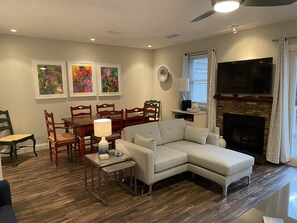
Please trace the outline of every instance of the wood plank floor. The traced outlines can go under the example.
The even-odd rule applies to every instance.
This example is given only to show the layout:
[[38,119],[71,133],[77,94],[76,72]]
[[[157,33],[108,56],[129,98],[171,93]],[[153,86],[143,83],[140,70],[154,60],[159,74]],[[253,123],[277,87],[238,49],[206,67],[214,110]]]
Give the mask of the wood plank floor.
[[50,163],[48,151],[39,151],[36,158],[33,153],[19,154],[20,163],[17,167],[9,157],[2,157],[3,172],[4,178],[10,182],[12,192],[13,206],[19,223],[43,222],[47,223],[74,222],[78,223],[111,222],[166,222],[170,223],[181,222],[231,222],[249,209],[292,180],[297,178],[297,168],[285,165],[262,164],[254,166],[251,185],[246,186],[246,178],[229,186],[228,198],[222,198],[222,188],[214,183],[198,176],[192,181],[191,174],[186,173],[180,176],[170,178],[154,185],[152,196],[133,196],[114,181],[109,184],[109,207],[105,206],[92,197],[84,188],[84,168],[76,158],[72,159],[66,155],[59,159],[59,168]]

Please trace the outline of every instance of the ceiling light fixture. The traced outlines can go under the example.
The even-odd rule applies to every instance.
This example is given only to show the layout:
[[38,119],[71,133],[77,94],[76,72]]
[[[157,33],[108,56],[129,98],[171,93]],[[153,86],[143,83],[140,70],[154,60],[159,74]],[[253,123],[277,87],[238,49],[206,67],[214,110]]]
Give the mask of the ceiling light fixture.
[[148,48],[152,48],[152,45],[148,45]]
[[212,0],[212,4],[215,11],[217,12],[226,13],[231,12],[239,8],[240,2],[240,0]]
[[18,31],[15,29],[10,29],[10,31],[14,33]]
[[95,40],[95,38],[91,38],[90,40],[94,42]]

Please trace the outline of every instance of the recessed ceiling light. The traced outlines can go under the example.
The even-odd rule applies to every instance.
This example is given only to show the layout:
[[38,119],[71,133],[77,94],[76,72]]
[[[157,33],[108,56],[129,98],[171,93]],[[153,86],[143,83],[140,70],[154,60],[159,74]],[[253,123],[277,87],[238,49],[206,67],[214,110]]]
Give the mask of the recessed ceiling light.
[[14,33],[18,31],[15,29],[10,29],[10,31]]
[[89,40],[94,41],[95,41],[95,38],[92,38]]
[[148,48],[151,48],[152,46],[153,45],[148,45]]

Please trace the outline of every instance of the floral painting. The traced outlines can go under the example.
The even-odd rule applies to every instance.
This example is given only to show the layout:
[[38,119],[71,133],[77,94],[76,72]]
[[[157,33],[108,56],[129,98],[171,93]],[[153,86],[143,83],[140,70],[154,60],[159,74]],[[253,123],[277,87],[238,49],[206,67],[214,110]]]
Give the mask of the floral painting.
[[34,79],[35,91],[35,98],[38,99],[59,98],[63,98],[67,97],[67,88],[66,83],[67,85],[66,73],[65,62],[53,61],[33,61],[32,63]]
[[76,63],[68,62],[68,68],[69,84],[70,96],[95,96],[96,94],[96,83],[95,79],[96,77],[93,63]]
[[98,65],[98,69],[100,74],[99,89],[99,96],[106,96],[121,95],[121,88],[120,69],[120,65]]

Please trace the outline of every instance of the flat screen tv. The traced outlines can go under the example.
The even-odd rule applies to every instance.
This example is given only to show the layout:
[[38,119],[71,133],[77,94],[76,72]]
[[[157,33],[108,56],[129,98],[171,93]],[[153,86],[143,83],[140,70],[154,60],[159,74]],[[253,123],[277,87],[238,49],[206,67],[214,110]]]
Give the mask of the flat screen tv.
[[218,63],[217,80],[217,94],[230,94],[257,95],[265,95],[270,96],[272,92],[272,69],[273,71],[272,57],[268,58],[263,58],[257,59],[228,62]]

